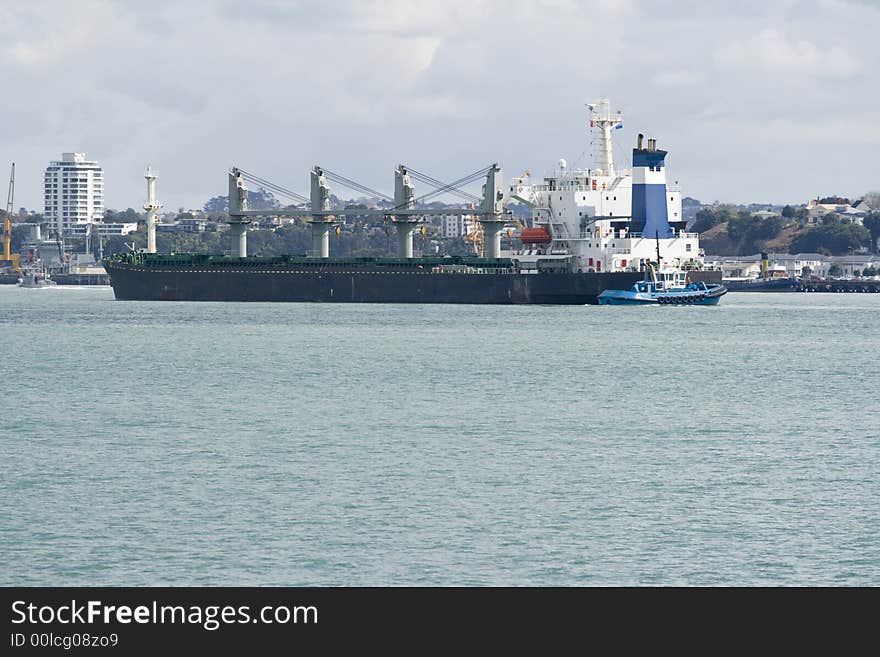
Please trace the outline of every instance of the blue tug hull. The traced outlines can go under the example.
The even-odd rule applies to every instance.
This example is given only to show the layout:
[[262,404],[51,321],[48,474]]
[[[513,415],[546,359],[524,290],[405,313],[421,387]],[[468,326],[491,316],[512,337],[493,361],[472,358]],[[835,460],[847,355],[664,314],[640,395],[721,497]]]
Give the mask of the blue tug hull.
[[721,285],[707,285],[703,283],[692,283],[685,288],[668,290],[656,289],[654,283],[641,282],[636,284],[629,290],[605,290],[599,296],[598,301],[600,305],[717,305],[723,295],[727,293],[727,289]]

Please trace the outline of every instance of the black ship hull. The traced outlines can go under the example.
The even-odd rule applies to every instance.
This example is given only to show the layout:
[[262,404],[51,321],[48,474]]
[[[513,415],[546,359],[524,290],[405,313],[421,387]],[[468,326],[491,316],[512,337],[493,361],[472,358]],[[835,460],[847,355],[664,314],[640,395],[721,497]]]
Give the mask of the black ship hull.
[[730,292],[794,292],[798,291],[799,285],[799,280],[792,278],[780,278],[778,279],[767,279],[751,281],[728,281],[723,283]]
[[598,303],[598,296],[604,289],[628,289],[644,276],[637,272],[590,273],[454,273],[375,271],[303,271],[286,267],[242,269],[217,269],[194,266],[151,268],[109,261],[105,264],[115,296],[118,300],[177,301],[289,302],[380,303],[532,304],[577,305]]

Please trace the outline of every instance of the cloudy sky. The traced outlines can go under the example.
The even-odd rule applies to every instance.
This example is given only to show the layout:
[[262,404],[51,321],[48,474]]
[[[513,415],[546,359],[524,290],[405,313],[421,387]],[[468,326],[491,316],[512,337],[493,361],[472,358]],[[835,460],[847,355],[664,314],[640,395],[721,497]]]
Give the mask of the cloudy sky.
[[108,207],[121,208],[143,204],[145,164],[152,163],[159,175],[159,198],[169,208],[200,207],[206,198],[225,192],[225,170],[233,164],[299,191],[307,190],[309,168],[316,163],[382,190],[391,191],[393,167],[400,162],[449,180],[499,161],[508,175],[544,173],[560,158],[589,165],[590,147],[584,104],[605,96],[624,113],[624,129],[616,132],[618,158],[624,161],[638,131],[655,136],[666,150],[669,178],[680,181],[684,193],[708,201],[800,202],[817,195],[854,195],[880,188],[880,0],[744,0],[734,3],[699,0],[345,0],[63,1],[0,2],[0,78],[3,82],[0,174],[17,161],[17,205],[40,210],[42,169],[63,151],[84,151],[105,168]]

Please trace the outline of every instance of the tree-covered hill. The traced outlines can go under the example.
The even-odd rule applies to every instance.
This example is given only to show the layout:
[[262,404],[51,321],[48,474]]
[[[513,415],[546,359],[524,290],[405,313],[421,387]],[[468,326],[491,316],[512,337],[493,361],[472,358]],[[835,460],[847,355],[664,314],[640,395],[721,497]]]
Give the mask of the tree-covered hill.
[[710,209],[706,208],[699,211],[689,229],[701,233],[701,247],[710,255],[748,255],[768,250],[795,253],[811,252],[832,255],[842,255],[865,249],[874,251],[880,234],[880,213],[872,213],[865,218],[863,227],[833,213],[825,216],[819,226],[802,225],[804,217],[798,217],[793,213],[783,212],[783,216],[763,216],[745,211],[738,211],[734,206],[719,206]]

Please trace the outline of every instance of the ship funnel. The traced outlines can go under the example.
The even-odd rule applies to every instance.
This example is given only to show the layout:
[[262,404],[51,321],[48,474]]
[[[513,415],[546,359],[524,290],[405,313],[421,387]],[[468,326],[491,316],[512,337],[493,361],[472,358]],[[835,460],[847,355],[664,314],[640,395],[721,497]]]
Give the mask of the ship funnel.
[[636,148],[632,152],[633,172],[631,220],[631,230],[635,233],[640,233],[649,238],[669,239],[672,235],[672,229],[669,222],[664,164],[666,152],[657,148],[657,139],[650,138],[645,141],[640,141],[639,145],[646,143],[646,149]]
[[637,147],[638,151],[643,149],[643,145],[644,135],[640,132],[637,136]]

